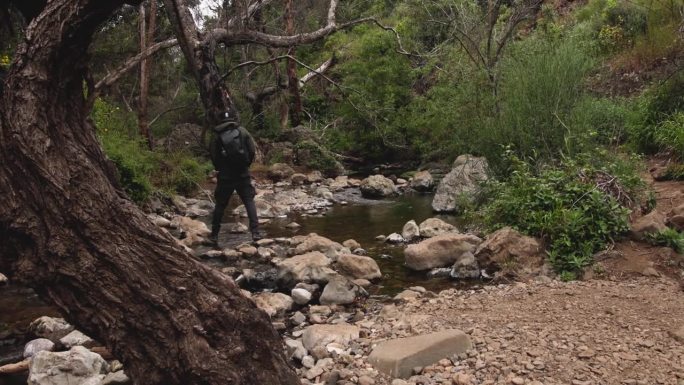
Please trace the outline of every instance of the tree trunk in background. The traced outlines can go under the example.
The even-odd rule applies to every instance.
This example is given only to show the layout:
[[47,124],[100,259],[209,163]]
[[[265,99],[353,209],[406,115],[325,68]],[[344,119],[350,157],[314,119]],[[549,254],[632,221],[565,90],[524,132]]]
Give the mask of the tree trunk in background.
[[[147,142],[149,149],[153,149],[153,139],[150,129],[150,125],[148,113],[149,85],[150,70],[153,58],[150,56],[141,60],[140,65],[140,93],[138,115],[138,119],[140,134]],[[140,20],[140,52],[145,52],[154,42],[154,37],[156,26],[157,0],[150,0],[149,24],[146,27],[146,15],[144,2],[140,6],[140,12],[139,16]]]
[[[299,91],[299,80],[297,76],[296,69],[297,63],[291,59],[287,59],[287,66],[288,86],[289,94],[289,119],[293,128],[301,124],[302,105],[300,92]],[[294,15],[293,6],[293,0],[286,0],[285,18],[286,24],[286,35],[295,35]],[[296,47],[291,47],[288,51],[289,55],[294,56],[296,51]]]
[[282,344],[265,313],[256,309],[228,277],[203,265],[176,246],[171,236],[158,229],[118,188],[112,166],[102,152],[86,112],[83,88],[87,51],[93,33],[123,1],[67,0],[48,2],[40,17],[34,19],[26,31],[27,41],[19,49],[0,100],[0,192],[3,199],[0,211],[0,271],[9,273],[10,278],[30,285],[45,300],[56,305],[79,329],[105,343],[122,362],[135,384],[286,384],[300,384],[284,358]]

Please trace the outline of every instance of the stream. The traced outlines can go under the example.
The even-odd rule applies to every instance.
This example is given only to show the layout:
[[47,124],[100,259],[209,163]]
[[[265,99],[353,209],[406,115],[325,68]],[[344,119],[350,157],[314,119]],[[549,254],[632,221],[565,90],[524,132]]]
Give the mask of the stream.
[[[411,286],[422,286],[429,290],[438,291],[450,288],[468,288],[480,283],[480,281],[458,281],[447,278],[428,278],[426,272],[414,272],[403,266],[403,245],[393,245],[374,239],[379,235],[388,235],[394,232],[400,233],[404,224],[413,218],[417,223],[434,216],[431,207],[432,195],[408,194],[390,200],[368,200],[361,197],[358,189],[347,189],[334,196],[339,201],[347,201],[346,205],[335,205],[322,215],[307,216],[302,214],[291,215],[287,218],[278,218],[262,226],[262,231],[266,237],[289,237],[300,234],[316,233],[340,243],[348,239],[354,239],[377,261],[383,275],[381,281],[371,287],[369,293],[376,295],[393,295]],[[43,315],[57,316],[58,312],[53,307],[46,305],[29,289],[9,285],[0,289],[0,365],[21,353],[24,344],[27,340],[26,329],[31,321]],[[222,247],[233,247],[241,243],[250,241],[249,234],[231,234],[222,231],[219,239]],[[441,219],[461,228],[459,218],[452,216],[436,216]],[[296,221],[302,227],[296,230],[286,229],[285,224]],[[222,267],[224,262],[214,261],[204,261],[210,265]],[[229,222],[234,221],[233,217],[226,215],[224,221]],[[231,224],[225,223],[225,228]],[[238,202],[235,198],[233,205]],[[209,217],[202,220],[209,221]]]

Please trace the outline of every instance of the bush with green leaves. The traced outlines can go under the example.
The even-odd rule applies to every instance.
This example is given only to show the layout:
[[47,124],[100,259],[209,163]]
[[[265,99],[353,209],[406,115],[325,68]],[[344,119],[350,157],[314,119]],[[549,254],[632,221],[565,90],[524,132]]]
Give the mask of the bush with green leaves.
[[577,274],[586,266],[591,264],[593,254],[605,248],[608,244],[628,230],[628,220],[629,210],[621,205],[615,198],[598,188],[594,177],[599,175],[599,170],[579,167],[575,164],[543,168],[535,172],[528,164],[513,157],[511,161],[513,165],[513,171],[507,180],[493,184],[492,189],[493,199],[484,209],[486,223],[494,229],[506,226],[510,226],[526,234],[542,238],[546,244],[550,261],[559,273],[570,274]]
[[646,238],[651,244],[658,246],[663,246],[670,247],[678,253],[684,253],[684,235],[676,230],[669,228],[664,229],[659,232],[648,234]]

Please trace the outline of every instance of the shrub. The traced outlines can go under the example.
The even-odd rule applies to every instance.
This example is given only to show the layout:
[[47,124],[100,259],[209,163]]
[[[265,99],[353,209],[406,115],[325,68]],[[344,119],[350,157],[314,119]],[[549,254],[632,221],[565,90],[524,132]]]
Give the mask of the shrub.
[[550,261],[557,270],[567,276],[571,273],[579,273],[581,269],[592,262],[592,255],[603,248],[616,237],[628,230],[628,218],[629,210],[625,208],[613,197],[599,189],[593,179],[600,170],[581,168],[573,164],[556,167],[547,167],[535,173],[530,166],[512,157],[513,171],[508,180],[493,185],[493,199],[485,208],[485,221],[492,228],[511,226],[526,234],[543,238],[546,243]]
[[647,240],[652,244],[658,246],[663,246],[670,247],[678,253],[684,253],[684,235],[676,230],[669,228],[667,228],[659,232],[651,234],[647,234]]
[[655,129],[653,135],[655,143],[662,149],[667,149],[673,152],[676,157],[681,160],[684,159],[684,113],[680,112],[677,112],[668,119],[658,125]]

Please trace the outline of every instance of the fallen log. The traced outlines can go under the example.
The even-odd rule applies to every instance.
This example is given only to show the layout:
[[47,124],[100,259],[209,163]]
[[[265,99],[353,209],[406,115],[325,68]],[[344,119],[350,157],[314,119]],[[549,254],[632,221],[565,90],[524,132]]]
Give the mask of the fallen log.
[[27,359],[18,363],[8,364],[0,367],[0,374],[15,374],[24,372],[28,371],[29,367],[30,359]]

